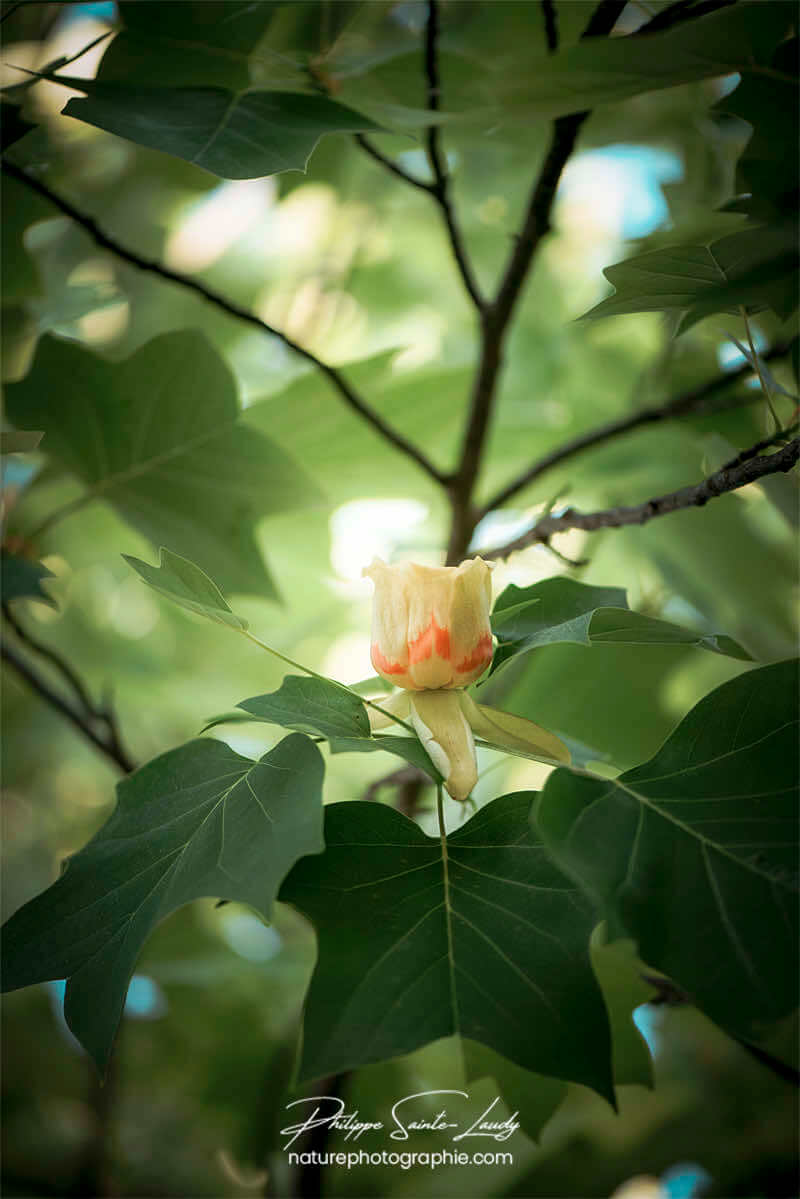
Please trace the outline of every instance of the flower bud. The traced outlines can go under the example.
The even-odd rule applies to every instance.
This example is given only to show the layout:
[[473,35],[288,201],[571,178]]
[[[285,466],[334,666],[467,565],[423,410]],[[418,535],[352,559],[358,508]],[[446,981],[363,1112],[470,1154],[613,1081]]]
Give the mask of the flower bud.
[[410,563],[391,567],[377,558],[363,571],[375,584],[371,653],[373,667],[387,681],[400,688],[413,691],[464,688],[478,679],[490,663],[493,652],[490,618],[491,584],[489,566],[479,558],[466,561],[457,567],[430,567]]

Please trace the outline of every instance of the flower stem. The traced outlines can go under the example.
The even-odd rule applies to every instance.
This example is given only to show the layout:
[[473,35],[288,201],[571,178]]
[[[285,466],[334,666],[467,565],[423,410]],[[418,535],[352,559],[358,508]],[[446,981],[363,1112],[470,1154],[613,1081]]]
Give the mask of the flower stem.
[[447,855],[447,847],[446,849],[447,837],[444,815],[443,798],[443,787],[441,783],[437,783],[437,811],[439,828],[444,860],[446,863]]
[[326,683],[330,683],[348,694],[353,696],[361,702],[386,716],[391,720],[405,729],[416,738],[416,733],[412,726],[379,705],[361,696],[356,691],[339,681],[328,678],[288,657],[265,643],[247,630],[242,628],[241,633],[249,640],[273,656],[290,666],[308,675]]

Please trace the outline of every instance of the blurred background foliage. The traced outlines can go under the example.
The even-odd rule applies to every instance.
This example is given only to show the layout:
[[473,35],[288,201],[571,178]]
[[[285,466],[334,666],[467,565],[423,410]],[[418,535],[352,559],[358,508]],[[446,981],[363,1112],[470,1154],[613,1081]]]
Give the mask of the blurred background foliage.
[[[60,114],[69,91],[41,80],[25,91],[23,114],[36,123],[14,154],[131,248],[204,281],[350,373],[371,403],[445,469],[454,463],[477,349],[476,327],[430,199],[393,179],[344,137],[323,138],[306,171],[233,183]],[[278,1195],[295,1186],[277,1146],[303,997],[314,958],[314,934],[288,907],[269,930],[245,908],[202,901],[180,911],[149,942],[129,999],[112,1079],[102,1088],[60,1016],[58,986],[32,988],[7,998],[3,1017],[6,1195],[214,1196],[260,1194],[265,1162]],[[11,180],[3,193],[5,379],[23,379],[42,334],[71,339],[116,363],[167,330],[200,329],[233,371],[248,425],[272,437],[313,479],[325,498],[259,521],[256,539],[283,601],[237,596],[237,608],[270,643],[317,670],[350,683],[368,675],[369,587],[359,575],[374,554],[439,562],[449,514],[434,484],[347,410],[323,379],[282,345],[187,293],[100,251],[86,233]],[[608,290],[601,269],[637,251],[738,228],[743,218],[717,210],[730,196],[748,128],[718,105],[738,81],[728,76],[656,91],[604,106],[589,119],[557,193],[554,231],[538,257],[514,325],[478,494],[484,499],[534,459],[591,426],[674,396],[740,364],[741,320],[714,315],[674,340],[672,320],[656,313],[577,322]],[[661,1176],[663,1194],[768,1195],[793,1195],[793,1092],[692,1010],[649,1006],[642,1017],[655,1058],[656,1090],[623,1086],[618,1117],[593,1093],[573,1085],[539,1140],[517,1133],[513,1168],[333,1171],[326,1184],[330,1195],[606,1195],[635,1174]],[[279,684],[283,669],[255,647],[162,602],[130,573],[121,552],[153,560],[152,546],[99,501],[48,530],[34,548],[55,577],[45,585],[57,608],[32,601],[14,610],[30,632],[68,657],[97,697],[110,688],[129,753],[141,762],[196,735],[209,717]],[[644,527],[560,538],[564,553],[589,557],[582,581],[626,587],[634,608],[736,638],[762,663],[796,652],[796,478],[781,476]],[[524,46],[544,41],[539,4],[451,2],[441,44],[444,106],[466,115],[443,126],[457,209],[480,281],[489,288],[508,252],[549,127],[521,105],[518,119],[487,128],[485,111],[504,89],[525,88]],[[523,657],[493,684],[492,701],[582,742],[619,769],[647,760],[695,701],[748,664],[683,648],[556,645]],[[61,862],[102,825],[113,804],[114,770],[12,674],[3,687],[4,910],[8,914],[55,879]],[[254,6],[251,58],[213,58],[221,87],[286,71],[285,88],[307,87],[299,50],[311,51],[317,71],[336,80],[336,98],[391,124],[392,107],[425,108],[419,56],[422,4],[301,3]],[[568,462],[483,521],[474,548],[507,539],[556,497],[585,510],[646,499],[694,481],[766,433],[762,403],[647,427]],[[23,73],[76,53],[115,26],[114,4],[3,4],[4,86],[31,82]],[[78,495],[76,482],[48,462],[46,440],[38,453],[5,461],[6,530],[18,547],[43,518]],[[388,1097],[447,1085],[452,1067],[446,1043],[354,1074],[347,1103],[368,1113]],[[386,755],[327,755],[327,801],[352,799],[399,764]],[[167,39],[207,4],[165,4],[161,66],[173,83],[208,82],[209,56],[176,49]],[[486,753],[476,799],[542,784],[546,768]],[[73,76],[92,77],[101,58],[115,79],[139,70],[135,14],[124,38],[96,46],[68,68]],[[541,546],[495,567],[496,593],[568,570]],[[240,752],[254,755],[281,739],[278,729],[249,725],[216,733]],[[401,132],[376,139],[409,170],[425,171],[419,139]],[[557,5],[563,46],[575,42],[594,5],[577,0]],[[762,347],[793,333],[767,312],[753,321]],[[634,28],[653,3],[628,5],[619,28]],[[797,386],[783,361],[773,371],[791,391]],[[544,1114],[561,1099],[547,1091]]]

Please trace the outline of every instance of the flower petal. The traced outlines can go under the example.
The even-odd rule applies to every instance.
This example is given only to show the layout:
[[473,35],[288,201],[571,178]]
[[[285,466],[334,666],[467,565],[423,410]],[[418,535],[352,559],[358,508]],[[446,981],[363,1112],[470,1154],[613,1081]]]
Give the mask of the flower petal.
[[556,735],[524,718],[483,705],[476,704],[468,694],[462,693],[461,698],[462,710],[473,731],[479,736],[495,745],[512,750],[518,750],[544,760],[568,763],[572,760],[569,750]]
[[[396,723],[392,718],[392,715],[401,719],[405,719],[409,714],[409,697],[405,691],[400,691],[389,696],[380,698],[378,702],[382,710],[380,713],[377,709],[368,706],[367,711],[371,732],[387,727]],[[384,715],[384,713],[390,713],[391,715]]]
[[423,691],[410,695],[412,724],[431,759],[444,778],[447,791],[456,800],[466,800],[477,781],[477,763],[473,736],[460,705],[460,695],[453,691]]

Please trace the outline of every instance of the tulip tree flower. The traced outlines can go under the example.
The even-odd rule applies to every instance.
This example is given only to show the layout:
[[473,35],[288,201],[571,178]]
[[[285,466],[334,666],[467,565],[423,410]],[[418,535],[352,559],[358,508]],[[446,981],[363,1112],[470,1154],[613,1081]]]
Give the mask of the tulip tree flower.
[[[530,721],[476,703],[463,689],[478,680],[492,661],[493,647],[490,619],[491,583],[489,566],[478,557],[454,567],[430,567],[409,563],[390,567],[377,557],[363,572],[375,585],[371,647],[372,664],[381,677],[402,690],[381,705],[398,718],[408,717],[454,800],[467,800],[478,778],[474,733],[496,746],[557,762],[569,762],[569,752],[557,737]],[[369,713],[373,728],[384,727],[392,719]]]

